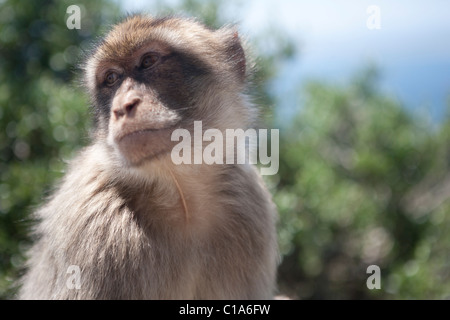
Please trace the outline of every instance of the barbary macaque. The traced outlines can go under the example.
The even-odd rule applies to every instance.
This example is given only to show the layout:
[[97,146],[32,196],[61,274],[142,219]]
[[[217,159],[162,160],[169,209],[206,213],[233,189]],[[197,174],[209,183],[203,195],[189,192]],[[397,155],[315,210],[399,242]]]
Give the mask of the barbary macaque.
[[84,83],[93,107],[94,121],[91,145],[85,148],[70,164],[66,174],[52,196],[36,213],[38,223],[35,229],[36,242],[30,250],[27,267],[19,294],[20,299],[271,299],[274,293],[278,255],[275,226],[276,210],[257,170],[251,164],[173,164],[171,152],[177,141],[171,138],[175,129],[193,130],[194,121],[201,121],[203,131],[212,128],[222,130],[251,128],[255,121],[257,111],[246,94],[249,69],[246,55],[237,32],[229,26],[212,31],[193,19],[172,17],[156,18],[143,15],[132,15],[116,25],[95,47],[83,65]]

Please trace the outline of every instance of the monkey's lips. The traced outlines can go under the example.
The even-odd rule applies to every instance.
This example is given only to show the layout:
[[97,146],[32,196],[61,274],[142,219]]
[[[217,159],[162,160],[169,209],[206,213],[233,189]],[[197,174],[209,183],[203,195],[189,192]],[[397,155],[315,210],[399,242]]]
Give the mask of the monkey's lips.
[[136,130],[123,135],[119,136],[114,139],[122,156],[127,160],[130,165],[137,166],[142,164],[143,162],[164,154],[169,153],[175,144],[171,139],[172,132],[178,127],[175,124],[164,128],[152,129],[154,128]]

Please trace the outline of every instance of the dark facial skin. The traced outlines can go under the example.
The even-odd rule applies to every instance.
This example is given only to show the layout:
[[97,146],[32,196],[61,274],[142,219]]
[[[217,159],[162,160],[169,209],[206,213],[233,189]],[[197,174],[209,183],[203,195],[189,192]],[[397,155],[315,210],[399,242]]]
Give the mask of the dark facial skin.
[[129,165],[139,165],[145,160],[168,152],[173,146],[170,136],[174,129],[188,127],[195,112],[194,106],[196,98],[197,84],[207,72],[198,61],[195,61],[185,53],[175,52],[163,44],[155,42],[150,42],[137,50],[127,59],[112,59],[99,64],[96,74],[96,80],[97,92],[96,96],[98,115],[108,123],[108,143],[119,148],[120,153]]

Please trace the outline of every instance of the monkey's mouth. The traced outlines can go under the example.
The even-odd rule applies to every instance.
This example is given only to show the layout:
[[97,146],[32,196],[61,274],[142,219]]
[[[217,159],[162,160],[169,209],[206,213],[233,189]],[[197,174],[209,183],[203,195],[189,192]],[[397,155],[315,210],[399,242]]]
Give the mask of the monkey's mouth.
[[115,136],[114,140],[118,143],[125,139],[129,139],[138,138],[139,136],[146,135],[159,134],[163,132],[168,131],[172,132],[174,130],[179,127],[179,123],[177,121],[176,123],[172,123],[153,125],[151,127],[143,128],[136,129],[132,128],[129,129],[121,128],[121,133]]
[[151,135],[152,134],[157,134],[161,131],[172,129],[169,127],[165,128],[155,129],[152,128],[148,129],[143,129],[130,132],[122,135],[116,138],[117,143],[121,143],[122,140],[126,139],[130,139],[139,138],[139,136]]
[[132,165],[140,165],[145,160],[170,152],[176,142],[171,141],[171,136],[173,131],[178,128],[178,124],[175,124],[160,128],[150,128],[135,130],[119,136],[114,139],[122,156]]

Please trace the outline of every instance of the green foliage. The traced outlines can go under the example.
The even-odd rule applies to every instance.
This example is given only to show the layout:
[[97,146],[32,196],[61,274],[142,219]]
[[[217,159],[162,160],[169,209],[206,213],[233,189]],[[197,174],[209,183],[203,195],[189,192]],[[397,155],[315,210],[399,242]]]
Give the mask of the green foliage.
[[[447,214],[450,204],[443,201],[449,197],[448,182],[443,177],[448,171],[448,157],[442,158],[443,153],[448,152],[447,141],[426,122],[411,114],[398,103],[378,92],[376,86],[376,69],[368,69],[346,88],[314,82],[310,83],[301,94],[304,101],[301,111],[292,125],[280,134],[280,173],[276,183],[275,199],[280,211],[279,235],[280,245],[284,259],[279,271],[281,289],[299,298],[444,298],[450,291],[448,275],[448,233],[443,231],[449,227]],[[373,263],[381,268],[382,284],[381,290],[368,290],[366,268]],[[441,198],[436,198],[435,194],[442,194]]]

